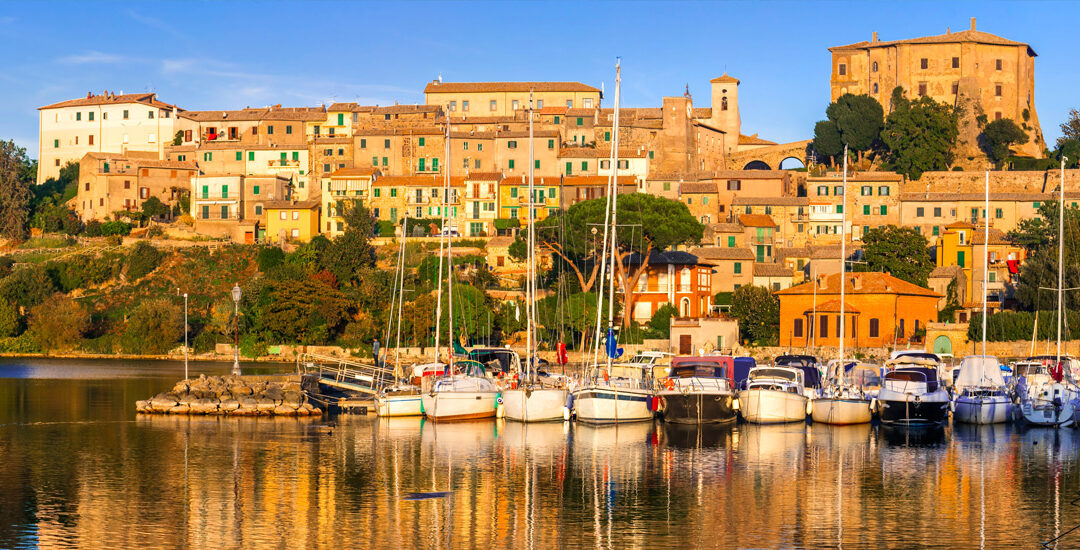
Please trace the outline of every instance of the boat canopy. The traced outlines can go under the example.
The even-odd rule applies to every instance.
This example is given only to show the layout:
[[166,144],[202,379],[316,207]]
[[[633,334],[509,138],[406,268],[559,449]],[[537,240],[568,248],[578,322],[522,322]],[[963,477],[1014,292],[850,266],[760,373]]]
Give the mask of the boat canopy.
[[747,380],[750,370],[756,367],[756,362],[754,358],[750,357],[734,357],[733,360],[734,365],[733,370],[733,382],[737,388],[738,387]]
[[724,358],[728,361],[716,361],[712,359],[722,359],[720,358],[678,358],[674,360],[671,367],[669,376],[673,378],[689,378],[693,377],[702,378],[729,378],[728,374],[731,372],[732,361],[730,357]]
[[809,355],[780,355],[774,360],[774,364],[778,366],[789,366],[793,367],[798,366],[815,366],[819,363],[816,357]]
[[980,386],[989,386],[1000,387],[1005,385],[998,359],[992,356],[973,355],[964,357],[959,368],[959,374],[955,384],[957,388]]
[[1019,361],[1014,366],[1015,375],[1019,377],[1024,377],[1038,374],[1049,375],[1049,366],[1043,363],[1034,361]]
[[490,392],[497,391],[496,387],[489,379],[480,377],[468,376],[459,376],[461,375],[450,378],[437,379],[434,391],[453,392]]
[[881,379],[878,367],[874,365],[866,364],[857,364],[849,367],[844,379],[854,385],[861,388],[872,388],[881,386]]
[[749,372],[748,379],[751,382],[768,379],[780,379],[793,382],[799,382],[799,370],[788,368],[781,368],[759,367]]
[[913,366],[894,370],[886,373],[884,378],[886,381],[893,380],[897,380],[907,382],[926,382],[928,392],[935,392],[938,388],[938,382],[937,369],[932,367],[925,367]]
[[517,371],[521,369],[520,360],[518,354],[511,350],[503,348],[476,348],[468,352],[468,359],[490,366],[493,361],[497,361],[499,370],[504,373],[508,373],[513,371]]
[[935,363],[940,363],[941,359],[939,355],[929,352],[914,350],[900,350],[894,351],[890,354],[890,360],[902,358],[912,358],[927,359],[931,360]]

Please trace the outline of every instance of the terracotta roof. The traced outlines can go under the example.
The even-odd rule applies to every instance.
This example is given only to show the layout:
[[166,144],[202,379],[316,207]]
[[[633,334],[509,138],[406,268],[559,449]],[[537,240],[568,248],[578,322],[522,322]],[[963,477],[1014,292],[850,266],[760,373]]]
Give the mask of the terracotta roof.
[[777,227],[776,223],[770,215],[756,214],[744,214],[739,216],[739,223],[745,227]]
[[903,44],[930,44],[953,43],[978,43],[994,45],[1015,46],[1026,46],[1032,55],[1036,55],[1033,49],[1028,44],[1010,40],[988,33],[971,29],[958,32],[939,35],[891,41],[883,41],[873,42],[863,41],[843,46],[831,47],[828,51],[833,51],[853,49],[867,49],[893,46]]
[[342,177],[369,177],[380,173],[379,170],[373,167],[357,167],[355,168],[339,168],[331,173],[331,178]]
[[719,170],[710,173],[711,177],[717,179],[779,179],[784,177],[790,173],[784,170]]
[[931,271],[928,277],[931,278],[954,278],[963,273],[963,268],[957,265],[950,265],[946,266],[941,266],[937,267]]
[[510,246],[513,242],[515,238],[508,236],[497,236],[489,239],[486,246],[488,249],[495,248],[499,248],[506,247]]
[[693,118],[711,118],[712,114],[712,107],[693,107]]
[[437,105],[421,104],[413,104],[411,105],[398,105],[379,107],[375,107],[372,111],[372,115],[397,114],[422,113],[430,113],[439,112],[441,107]]
[[467,181],[501,181],[504,177],[502,173],[498,172],[469,172],[464,179]]
[[807,206],[810,200],[806,197],[754,197],[736,196],[732,198],[732,206]]
[[179,116],[200,122],[260,121],[267,120],[302,121],[324,121],[326,117],[325,109],[318,107],[293,107],[283,108],[279,106],[268,108],[249,108],[237,110],[189,111],[183,112]]
[[743,227],[736,223],[714,223],[708,225],[707,228],[715,233],[743,233],[744,229]]
[[713,194],[717,193],[717,184],[705,182],[700,183],[692,182],[688,182],[679,184],[679,190],[680,194],[702,194],[709,193]]
[[81,98],[63,101],[37,108],[40,110],[56,108],[84,106],[115,105],[129,103],[138,103],[165,109],[176,108],[176,106],[162,102],[156,99],[156,94],[152,93],[135,93],[137,94],[109,95],[99,94]]
[[567,117],[594,117],[597,113],[597,109],[593,108],[568,108],[566,113]]
[[[990,228],[989,231],[989,244],[994,245],[1013,244],[1005,232],[1001,231],[1000,229]],[[983,228],[976,228],[972,237],[972,245],[983,245],[986,237]]]
[[[825,302],[814,307],[808,308],[803,315],[817,313],[840,313],[841,300],[837,299],[833,299]],[[846,313],[861,313],[858,309],[854,308],[850,303],[845,303],[843,308]]]
[[[942,202],[975,201],[982,202],[985,198],[984,193],[916,192],[908,192],[899,194],[899,201],[904,202]],[[1008,192],[990,192],[990,201],[1008,201],[1031,202],[1054,200],[1058,199],[1058,193],[1030,193]],[[1080,192],[1066,190],[1066,199],[1080,199]]]
[[967,221],[959,220],[946,225],[945,224],[945,229],[973,229],[975,226]]
[[758,137],[756,133],[751,136],[740,134],[738,144],[741,145],[763,145],[767,146],[772,145],[777,145],[777,142],[773,142],[768,140],[763,139]]
[[563,106],[547,106],[542,108],[537,111],[539,115],[565,115],[568,109],[567,107]]
[[785,265],[778,263],[764,262],[762,263],[754,263],[753,270],[753,274],[756,278],[758,276],[765,277],[793,277],[793,271]]
[[725,72],[722,76],[714,78],[709,83],[732,83],[739,84],[740,81],[736,78],[730,76]]
[[599,89],[576,82],[443,82],[435,81],[428,84],[424,89],[424,93],[462,93],[485,92],[560,92],[564,91],[573,92],[600,92]]
[[85,154],[83,158],[89,157],[94,159],[128,163],[137,168],[153,168],[196,171],[198,167],[196,163],[192,161],[183,161],[161,160],[157,159],[156,155],[152,158],[142,157],[131,152],[126,155],[119,153],[108,153],[90,152]]
[[809,258],[811,253],[809,247],[774,247],[774,256],[780,261],[789,258]]
[[[850,294],[893,294],[934,297],[938,298],[942,296],[930,290],[902,280],[885,273],[865,272],[867,273],[847,273],[845,281],[845,293]],[[840,273],[824,276],[825,286],[814,289],[816,281],[811,281],[786,289],[775,292],[778,296],[789,295],[802,295],[815,293],[820,296],[834,294],[839,295]],[[858,289],[852,282],[858,281]]]
[[[565,176],[562,180],[562,185],[567,186],[592,186],[607,185],[609,178],[607,175],[585,175],[583,176]],[[637,186],[637,181],[635,176],[618,176],[618,180],[617,184],[620,186]]]
[[353,138],[349,136],[336,136],[332,137],[326,136],[320,136],[313,139],[315,145],[326,144],[350,144],[353,142]]
[[[514,138],[529,138],[529,130],[511,130],[509,131],[497,131],[494,137],[507,139]],[[535,138],[542,138],[559,137],[559,130],[550,129],[534,129],[533,134]]]
[[[442,187],[445,183],[445,176],[441,174],[433,174],[431,175],[393,175],[383,176],[376,179],[374,184],[378,186],[419,186]],[[465,177],[453,176],[449,179],[451,187],[463,187],[465,184]]]
[[318,199],[311,199],[313,200],[301,201],[267,201],[263,203],[263,209],[311,209],[319,207],[321,201]]
[[[838,243],[837,245],[810,246],[810,259],[832,259],[839,260],[841,253],[841,247]],[[850,258],[861,250],[861,243],[849,243],[846,248],[846,252]]]
[[594,147],[563,147],[559,149],[558,156],[560,158],[610,158],[610,150],[606,153],[601,152],[600,150]]
[[366,128],[358,129],[352,133],[355,136],[367,137],[372,136],[407,136],[414,135],[419,136],[444,135],[445,131],[441,128],[430,126],[423,127],[399,128],[390,127],[380,128]]
[[[899,182],[903,180],[903,175],[892,172],[876,171],[878,172],[856,172],[848,175],[848,183],[852,184],[865,181],[878,181]],[[807,179],[808,183],[831,183],[843,181],[843,174],[839,172],[835,172],[820,176],[809,176]]]
[[746,248],[706,247],[690,249],[690,253],[700,258],[711,260],[753,260],[755,256],[751,250]]

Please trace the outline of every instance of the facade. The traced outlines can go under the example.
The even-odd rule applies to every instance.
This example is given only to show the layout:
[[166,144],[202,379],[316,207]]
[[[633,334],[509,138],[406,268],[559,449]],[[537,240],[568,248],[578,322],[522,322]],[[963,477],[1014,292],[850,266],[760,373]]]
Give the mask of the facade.
[[709,262],[713,267],[710,275],[710,292],[714,295],[718,293],[730,293],[742,286],[753,284],[753,274],[754,254],[750,249],[743,247],[734,248],[716,247],[693,248],[689,252],[704,261]]
[[576,82],[444,82],[440,79],[431,81],[424,89],[426,105],[444,107],[450,116],[513,116],[517,111],[529,108],[530,94],[537,110],[554,106],[591,109],[600,107],[601,90]]
[[681,355],[693,355],[701,353],[716,352],[731,354],[738,343],[739,329],[738,320],[721,314],[716,316],[683,318],[674,316],[670,321],[669,352]]
[[143,202],[155,196],[164,204],[171,205],[190,192],[191,181],[197,170],[195,163],[157,160],[156,153],[148,152],[142,154],[133,152],[127,155],[100,153],[87,153],[80,161],[80,165],[77,196],[74,200],[75,211],[83,221],[110,219],[115,212],[141,210]]
[[[1026,256],[1026,249],[1011,242],[1001,230],[991,227],[989,231],[990,240],[986,247],[986,234],[984,222],[977,226],[962,220],[945,226],[945,230],[938,241],[937,252],[937,267],[957,266],[962,272],[963,286],[959,295],[969,298],[959,303],[967,310],[981,310],[983,295],[987,296],[988,308],[991,312],[1001,308],[1011,296],[1011,292],[1017,282],[1019,270]],[[989,261],[989,266],[984,266],[984,261]],[[987,273],[984,281],[984,267]]]
[[[676,306],[680,317],[705,317],[711,309],[712,303],[711,280],[711,264],[702,260],[693,254],[685,252],[664,252],[652,251],[648,261],[649,265],[639,278],[637,282],[632,316],[634,321],[640,323],[649,320],[663,304],[668,303]],[[630,269],[635,269],[641,264],[642,258],[635,253],[626,260]]]
[[[321,225],[323,233],[329,237],[335,237],[344,232],[345,228],[339,209],[342,202],[358,202],[373,208],[371,201],[373,192],[372,183],[381,173],[376,169],[368,168],[345,168],[334,171],[328,179],[325,190],[321,194],[320,204],[323,217]],[[373,210],[372,215],[377,219],[381,219]]]
[[[846,294],[844,307],[846,340],[844,345],[857,348],[897,346],[919,341],[928,324],[937,320],[937,303],[942,295],[883,273],[847,273],[844,280]],[[830,275],[820,275],[810,281],[775,293],[780,302],[780,346],[802,347],[839,346],[840,302],[840,273]]]
[[261,236],[266,215],[264,204],[290,199],[291,184],[285,176],[263,175],[199,175],[191,179],[192,188],[191,213],[195,222],[194,228],[197,233],[208,236],[231,239],[237,242],[253,242]]
[[43,183],[50,178],[57,178],[61,167],[69,161],[79,162],[88,153],[126,154],[130,152],[153,152],[156,159],[163,159],[165,148],[174,138],[178,116],[184,109],[159,101],[154,93],[130,94],[105,92],[97,95],[88,92],[86,97],[56,103],[39,108],[39,149],[37,183]]
[[285,242],[300,243],[309,242],[314,235],[319,235],[320,201],[316,200],[294,202],[288,201],[269,201],[263,204],[265,211],[265,237],[267,242],[277,244]]

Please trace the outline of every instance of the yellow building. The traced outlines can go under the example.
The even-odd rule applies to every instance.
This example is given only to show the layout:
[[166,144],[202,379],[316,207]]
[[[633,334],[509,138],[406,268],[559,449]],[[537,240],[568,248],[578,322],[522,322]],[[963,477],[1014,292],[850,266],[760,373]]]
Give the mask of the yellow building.
[[334,171],[327,180],[321,196],[321,204],[324,215],[322,221],[323,233],[330,237],[336,237],[345,231],[345,225],[338,208],[339,203],[355,201],[370,206],[372,182],[381,174],[378,170],[370,168],[346,168]]
[[445,107],[451,116],[467,115],[492,116],[502,116],[513,115],[516,111],[529,108],[530,93],[537,109],[542,109],[546,106],[564,106],[570,108],[599,108],[602,94],[599,89],[576,82],[446,82],[434,80],[425,87],[425,103]]
[[[984,252],[985,234],[985,222],[975,225],[966,221],[958,221],[945,226],[944,232],[938,240],[936,263],[938,267],[957,266],[962,269],[965,286],[963,296],[969,297],[969,302],[961,304],[967,309],[981,309],[983,293],[987,294],[988,308],[992,310],[1002,307],[1017,282],[1019,268],[1027,254],[1022,247],[1011,242],[1001,230],[991,227],[989,231],[989,243]],[[984,263],[988,258],[989,264],[985,281],[983,277]]]
[[292,242],[309,242],[311,238],[319,233],[320,202],[316,200],[300,201],[301,202],[281,201],[269,202],[263,205],[266,215],[266,238],[269,243]]
[[[499,218],[508,219],[517,219],[523,228],[528,222],[528,195],[529,183],[525,174],[517,177],[503,179],[499,184],[498,202],[499,206]],[[535,221],[541,221],[560,207],[560,195],[561,177],[542,177],[534,176],[534,191],[536,195],[533,204]]]

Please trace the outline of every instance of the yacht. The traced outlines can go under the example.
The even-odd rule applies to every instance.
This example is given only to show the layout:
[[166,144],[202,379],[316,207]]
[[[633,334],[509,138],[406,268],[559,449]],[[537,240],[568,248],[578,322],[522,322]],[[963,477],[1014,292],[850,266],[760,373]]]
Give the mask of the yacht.
[[637,364],[615,364],[609,369],[599,366],[594,368],[591,376],[586,380],[585,384],[574,391],[572,400],[574,415],[577,420],[588,423],[607,423],[630,422],[651,420],[653,416],[652,400],[654,396],[651,373],[653,369]]
[[1037,426],[1066,427],[1074,424],[1074,407],[1069,398],[1069,391],[1060,374],[1052,371],[1051,365],[1043,361],[1029,359],[1014,364],[1015,396],[1021,416],[1026,423]]
[[733,390],[732,375],[734,364],[733,357],[724,356],[706,356],[704,357],[677,357],[672,360],[668,377],[661,382],[661,388],[658,392],[663,421],[668,422],[686,424],[723,423],[736,421],[737,403]]
[[386,388],[375,396],[376,414],[381,417],[421,416],[423,412],[421,391],[419,387],[411,385],[400,384]]
[[803,392],[808,398],[813,399],[817,397],[822,387],[821,372],[817,358],[809,355],[780,355],[774,359],[773,364],[776,366],[795,368],[803,372]]
[[484,365],[470,360],[454,361],[454,369],[460,372],[433,380],[431,391],[422,394],[422,403],[424,415],[434,421],[462,420],[495,417],[500,392],[490,377],[486,376]]
[[942,425],[947,421],[951,398],[940,382],[939,375],[939,364],[935,359],[921,356],[930,354],[903,354],[886,362],[886,371],[882,385],[877,397],[877,410],[882,423],[890,425],[909,426],[913,427]]
[[778,366],[756,367],[749,372],[747,380],[747,388],[738,393],[740,411],[744,419],[749,422],[763,424],[805,421],[808,412],[810,399],[805,395],[803,377],[805,372],[799,368]]
[[873,401],[880,388],[880,380],[876,366],[848,361],[831,360],[827,365],[825,379],[829,382],[821,391],[818,397],[813,400],[811,417],[815,423],[842,425],[869,423],[873,415]]
[[975,424],[991,424],[1007,422],[1010,418],[1012,403],[1007,393],[999,362],[996,357],[981,355],[965,356],[961,363],[957,380],[954,387],[955,395],[953,402],[953,417],[956,422]]

